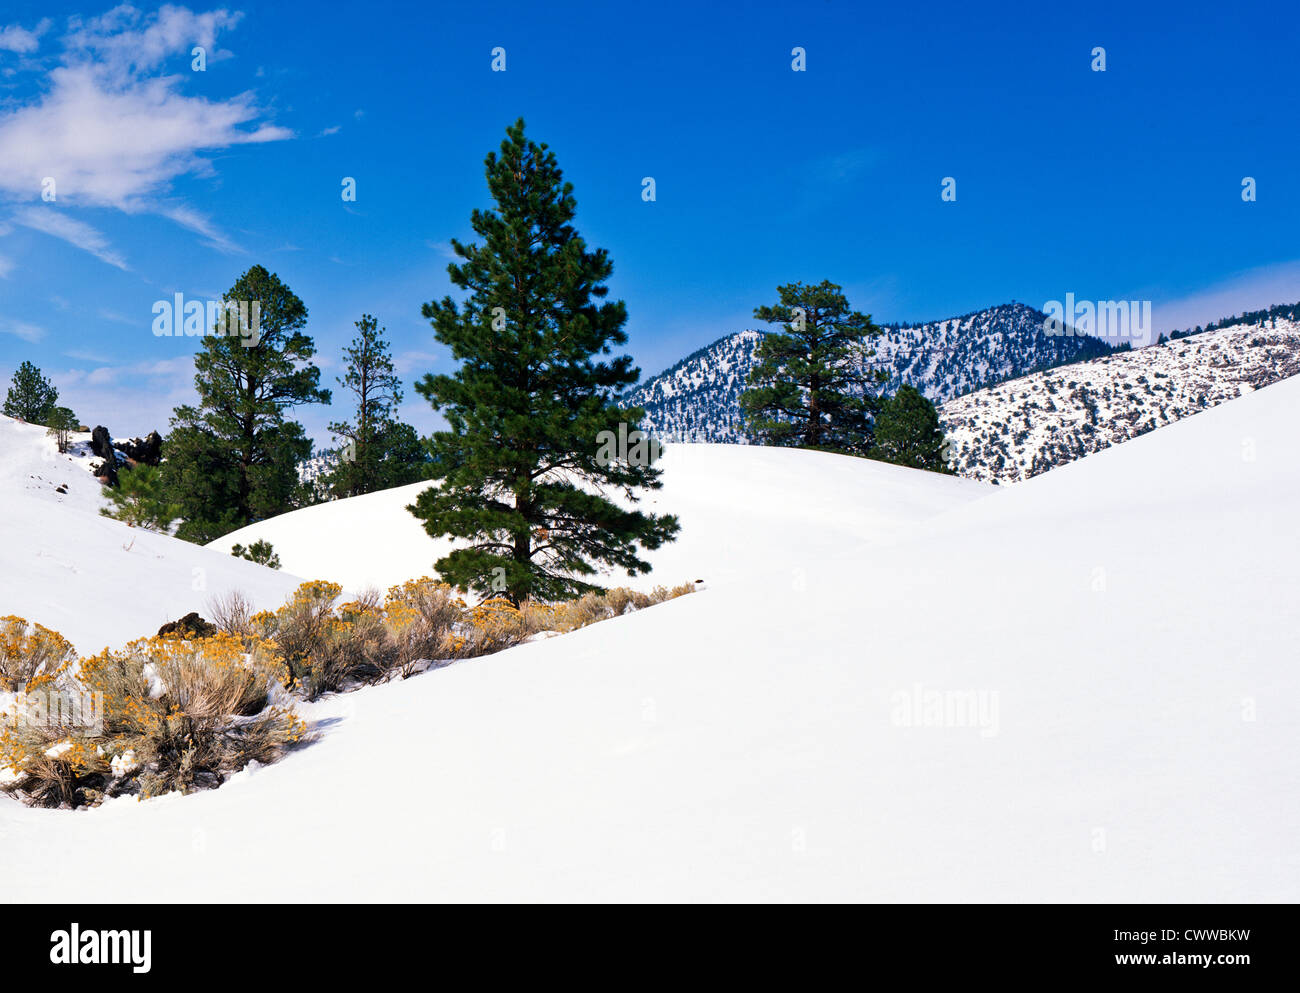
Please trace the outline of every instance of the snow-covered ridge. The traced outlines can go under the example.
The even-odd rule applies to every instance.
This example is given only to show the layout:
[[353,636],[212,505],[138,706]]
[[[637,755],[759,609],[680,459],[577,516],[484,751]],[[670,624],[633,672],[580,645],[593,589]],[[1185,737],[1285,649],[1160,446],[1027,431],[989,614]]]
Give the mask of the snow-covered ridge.
[[962,476],[985,481],[1013,483],[1143,434],[1285,378],[1300,374],[1300,322],[1275,317],[1248,324],[1241,324],[1026,376],[949,400],[939,410],[951,448],[951,463]]
[[[683,529],[677,540],[643,556],[653,566],[649,575],[633,577],[618,569],[594,580],[606,586],[626,585],[641,589],[703,580],[712,587],[771,569],[789,556],[815,548],[830,556],[848,543],[897,537],[917,522],[993,491],[991,487],[965,480],[914,473],[877,462],[788,449],[702,444],[669,444],[662,455],[663,489],[645,492],[639,506],[652,513],[678,514]],[[305,508],[226,534],[207,547],[227,552],[235,544],[270,541],[287,571],[310,578],[330,579],[355,592],[370,588],[382,590],[411,578],[434,574],[434,562],[457,546],[449,539],[432,539],[407,508],[430,483],[423,482]],[[801,525],[812,520],[819,522],[813,536]],[[869,503],[860,498],[868,491],[874,495]]]
[[[1112,347],[1096,338],[1046,335],[1043,331],[1044,314],[1023,304],[1012,303],[945,320],[909,326],[886,326],[872,342],[876,354],[871,361],[873,368],[885,370],[889,378],[881,388],[890,393],[906,382],[937,402],[1028,372],[1109,353]],[[629,400],[647,411],[642,425],[667,441],[750,443],[740,417],[739,400],[755,362],[755,351],[765,332],[748,329],[720,339],[684,359],[629,393]]]

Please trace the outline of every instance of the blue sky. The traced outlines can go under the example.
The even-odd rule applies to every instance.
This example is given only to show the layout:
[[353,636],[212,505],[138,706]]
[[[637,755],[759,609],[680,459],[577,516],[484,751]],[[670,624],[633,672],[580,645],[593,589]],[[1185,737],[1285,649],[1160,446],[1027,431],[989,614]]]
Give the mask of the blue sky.
[[[228,7],[77,7],[8,0],[0,17],[0,378],[28,357],[46,370],[81,417],[123,434],[164,427],[171,407],[191,396],[193,339],[154,337],[152,304],[175,294],[214,300],[255,262],[276,271],[305,301],[329,386],[355,319],[370,311],[385,325],[407,382],[450,365],[419,309],[447,292],[447,240],[472,238],[470,209],[488,205],[481,161],[516,116],[552,147],[577,191],[579,231],[614,260],[613,292],[628,303],[630,350],[648,376],[718,336],[745,327],[782,281],[832,279],[879,322],[936,319],[1015,299],[1041,307],[1050,299],[1152,299],[1158,329],[1201,323],[1245,308],[1300,300],[1300,155],[1299,16],[1293,4],[868,5],[830,0],[724,5],[692,3],[359,4],[245,3]],[[339,406],[298,412],[320,441]],[[423,431],[436,423],[418,396],[403,411]],[[193,46],[208,49],[207,71],[191,71]],[[357,179],[357,202],[341,200],[342,177]],[[1254,176],[1259,199],[1243,203],[1241,182]],[[941,201],[941,180],[956,179],[956,202]],[[1091,71],[1094,47],[1106,48],[1106,72]],[[56,201],[41,200],[43,177],[56,178]],[[791,71],[794,47],[806,49],[806,72]],[[506,72],[490,71],[496,46],[506,49]],[[645,176],[655,177],[656,202],[640,198]]]

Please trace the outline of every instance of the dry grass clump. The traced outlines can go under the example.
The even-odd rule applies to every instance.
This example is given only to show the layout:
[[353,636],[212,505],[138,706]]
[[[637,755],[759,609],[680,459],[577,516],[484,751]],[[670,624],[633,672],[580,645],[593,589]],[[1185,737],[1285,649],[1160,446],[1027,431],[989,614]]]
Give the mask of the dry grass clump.
[[567,633],[591,624],[663,602],[694,591],[694,584],[684,584],[673,588],[658,587],[648,594],[621,587],[599,592],[593,591],[573,600],[554,603],[526,601],[518,607],[503,599],[490,599],[467,611],[461,623],[453,628],[457,644],[457,657],[470,657],[494,653],[520,643],[539,633],[548,632]]
[[661,603],[695,591],[695,585],[687,583],[674,587],[657,587],[648,594],[623,587],[614,588],[598,593],[592,592],[576,599],[550,606],[553,612],[553,630],[568,632],[604,620]]

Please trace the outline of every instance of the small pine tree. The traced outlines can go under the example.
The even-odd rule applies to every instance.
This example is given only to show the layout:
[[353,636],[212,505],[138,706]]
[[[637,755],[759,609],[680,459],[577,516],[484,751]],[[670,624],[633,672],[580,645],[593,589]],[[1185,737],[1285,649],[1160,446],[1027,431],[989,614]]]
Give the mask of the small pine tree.
[[739,400],[751,430],[762,443],[860,453],[869,442],[871,406],[867,388],[881,377],[865,370],[865,362],[873,354],[867,342],[882,332],[867,315],[851,310],[840,286],[825,280],[816,286],[797,283],[778,286],[779,304],[755,308],[754,316],[761,321],[781,324],[785,331],[766,334],[755,351],[756,362],[749,375],[749,388]]
[[62,454],[68,452],[70,434],[78,427],[78,421],[73,411],[67,407],[55,406],[50,412],[47,418],[47,435],[55,440],[58,452]]
[[30,361],[24,361],[14,375],[2,408],[4,415],[34,424],[45,425],[58,400],[58,391]]
[[874,443],[867,454],[870,458],[898,465],[948,474],[953,474],[944,457],[945,441],[935,404],[914,388],[903,384],[893,396],[881,399],[875,421]]
[[272,544],[264,539],[259,539],[246,548],[240,544],[234,544],[231,548],[232,556],[242,558],[278,571],[281,567],[281,561]]
[[101,514],[119,520],[131,526],[161,533],[169,533],[171,525],[182,513],[179,504],[169,501],[161,472],[156,466],[138,464],[129,469],[124,469],[118,474],[118,487],[104,489],[112,504],[101,509]]
[[427,457],[413,428],[396,421],[394,415],[403,395],[400,379],[395,372],[389,349],[375,318],[367,314],[355,323],[358,334],[343,352],[348,371],[337,382],[355,396],[357,413],[353,421],[330,423],[329,429],[340,443],[340,459],[323,483],[332,497],[351,497],[419,480],[427,477]]
[[[432,436],[433,473],[442,485],[425,489],[411,509],[432,537],[447,535],[473,542],[436,562],[436,569],[450,584],[519,602],[526,598],[556,599],[596,588],[584,579],[608,564],[638,575],[650,567],[637,556],[637,545],[651,550],[674,538],[679,526],[676,518],[631,510],[607,497],[610,490],[633,502],[635,490],[661,487],[654,450],[637,432],[642,410],[618,406],[618,397],[640,377],[629,356],[608,357],[613,347],[627,344],[625,304],[604,300],[612,265],[605,250],[590,251],[572,224],[576,208],[572,184],[564,181],[553,152],[527,139],[521,119],[509,128],[499,151],[488,154],[485,173],[496,210],[474,210],[470,222],[485,244],[451,244],[461,261],[447,266],[452,283],[470,294],[462,305],[449,298],[424,305],[423,313],[460,364],[454,375],[426,375],[415,389],[447,417],[448,429]],[[606,442],[613,436],[631,447],[609,459]]]

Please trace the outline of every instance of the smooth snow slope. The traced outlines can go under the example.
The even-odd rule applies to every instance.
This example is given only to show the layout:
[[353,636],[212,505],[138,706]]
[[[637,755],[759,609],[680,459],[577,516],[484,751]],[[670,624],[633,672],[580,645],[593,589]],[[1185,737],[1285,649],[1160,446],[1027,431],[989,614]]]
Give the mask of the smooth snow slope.
[[[1300,898],[1300,675],[1295,660],[1300,471],[1300,379],[1290,380],[940,515],[887,542],[842,541],[835,555],[772,563],[770,570],[558,638],[321,703],[314,716],[327,721],[321,742],[206,794],[76,813],[36,811],[0,802],[4,894],[15,900],[328,900],[393,899],[1256,901]],[[984,694],[978,726],[927,726],[909,700],[958,690]],[[803,515],[789,522],[818,553],[834,543],[819,520]]]
[[[796,450],[709,444],[667,445],[662,459],[663,489],[648,494],[639,505],[649,512],[677,514],[683,527],[677,541],[642,556],[653,566],[650,575],[630,578],[621,570],[603,578],[604,585],[671,586],[698,580],[724,582],[777,568],[812,568],[825,557],[862,541],[894,538],[916,522],[995,491],[989,486],[961,479],[916,473],[878,462]],[[246,546],[260,539],[271,542],[285,569],[299,575],[336,581],[354,592],[371,586],[382,590],[405,580],[435,573],[433,563],[455,547],[450,539],[431,539],[407,508],[428,484],[420,483],[303,509],[249,526],[219,539],[208,546],[226,552],[236,542]]]
[[89,468],[93,460],[84,449],[89,435],[74,435],[74,451],[61,456],[43,428],[0,416],[0,591],[0,616],[13,614],[58,630],[85,655],[155,633],[162,624],[195,610],[206,615],[211,597],[238,588],[261,607],[277,607],[301,580],[206,548],[135,528],[98,515],[105,500]]

